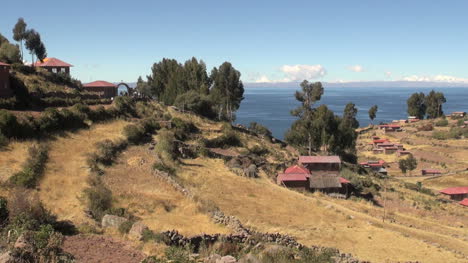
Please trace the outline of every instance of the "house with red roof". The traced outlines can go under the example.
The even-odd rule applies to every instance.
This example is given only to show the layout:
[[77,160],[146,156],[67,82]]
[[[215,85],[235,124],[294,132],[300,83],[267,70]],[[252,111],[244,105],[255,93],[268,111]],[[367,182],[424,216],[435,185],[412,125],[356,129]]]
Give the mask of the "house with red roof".
[[295,165],[288,168],[282,173],[278,174],[277,178],[277,182],[279,185],[283,185],[289,188],[303,189],[304,190],[308,189],[309,184],[308,182],[308,178],[309,178],[311,174],[310,173],[307,169],[303,167],[298,165]]
[[458,111],[456,112],[452,112],[450,116],[454,118],[462,118],[466,116],[466,112]]
[[35,67],[43,68],[52,73],[62,73],[68,75],[70,75],[70,67],[74,66],[70,64],[56,58],[45,58],[42,63],[39,61],[34,64]]
[[464,206],[467,206],[468,208],[468,198],[466,198],[464,199],[458,203]]
[[10,65],[5,63],[0,62],[0,97],[8,97],[12,95],[12,91],[10,87]]
[[375,172],[382,174],[387,175],[388,171],[384,168],[386,167],[386,163],[384,160],[380,160],[376,161],[369,160],[369,161],[359,163],[359,164],[361,167],[370,169],[374,171]]
[[422,176],[436,175],[440,175],[441,173],[441,171],[440,170],[432,169],[422,169],[421,172]]
[[339,156],[300,156],[298,163],[302,166],[309,170],[309,171],[315,175],[334,175],[338,176],[340,172],[341,166],[341,160]]
[[100,97],[107,98],[112,98],[117,96],[118,94],[118,89],[116,85],[112,83],[105,81],[93,81],[95,82],[88,83],[83,85],[84,90],[91,92],[98,93]]
[[444,189],[440,191],[439,192],[450,197],[450,199],[457,201],[461,201],[466,198],[468,198],[468,186],[463,186],[465,187],[453,187]]

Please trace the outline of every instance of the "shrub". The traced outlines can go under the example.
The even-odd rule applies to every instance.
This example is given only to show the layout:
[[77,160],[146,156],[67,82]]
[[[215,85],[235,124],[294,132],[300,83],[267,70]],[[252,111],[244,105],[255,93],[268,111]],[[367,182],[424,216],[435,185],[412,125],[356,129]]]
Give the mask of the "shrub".
[[121,234],[125,234],[129,233],[129,232],[132,227],[134,222],[133,222],[129,220],[130,221],[127,221],[121,224],[118,229]]
[[204,143],[205,146],[211,148],[228,148],[231,146],[235,147],[239,147],[242,146],[241,140],[235,132],[231,130],[229,130],[224,132],[224,134],[216,138],[209,140],[205,140]]
[[34,145],[28,149],[28,157],[26,161],[23,165],[23,167],[21,171],[13,175],[9,180],[12,184],[29,188],[35,187],[38,180],[39,180],[43,173],[48,156],[48,146],[44,144],[39,144],[38,146]]
[[172,167],[168,165],[161,162],[158,162],[153,164],[153,169],[168,173],[170,175],[174,175],[176,170]]
[[185,93],[179,95],[175,100],[174,105],[181,109],[190,111],[208,118],[213,119],[217,116],[213,108],[213,104],[211,100],[207,96],[201,95],[196,91],[192,90]]
[[444,119],[440,119],[435,122],[435,126],[440,127],[444,127],[448,126],[449,123],[447,119],[443,118]]
[[448,137],[446,132],[440,131],[435,131],[432,133],[432,137],[435,139],[440,140],[446,140]]
[[0,149],[6,146],[7,145],[8,145],[9,140],[7,139],[9,138],[5,137],[0,131]]
[[417,130],[420,131],[432,131],[434,129],[432,124],[430,123],[428,123],[417,127]]
[[94,156],[95,156],[96,161],[105,165],[111,165],[119,152],[123,151],[128,145],[126,141],[123,140],[115,142],[112,141],[107,139],[96,144],[97,151]]
[[164,161],[173,161],[177,159],[178,155],[178,151],[175,142],[175,136],[173,132],[164,129],[160,131],[157,137],[157,143],[155,147],[155,151],[162,157]]
[[134,100],[130,97],[126,96],[117,96],[114,102],[115,106],[115,107],[118,113],[125,116],[136,116]]
[[249,130],[253,131],[254,132],[259,135],[262,135],[268,137],[272,137],[272,133],[267,127],[260,124],[256,122],[251,122],[249,125]]
[[20,126],[17,120],[16,116],[5,110],[0,110],[0,130],[2,134],[8,138],[16,137],[17,134],[20,129]]
[[6,222],[8,219],[9,214],[8,207],[8,203],[6,198],[0,196],[0,226],[3,226]]
[[269,152],[268,149],[260,145],[254,145],[253,147],[249,149],[250,153],[261,156],[267,154]]
[[128,142],[133,144],[137,144],[145,140],[146,138],[145,130],[143,126],[130,124],[126,126],[125,126],[123,130],[123,133],[126,138],[127,138]]
[[89,180],[90,187],[84,190],[84,193],[87,201],[87,205],[88,209],[93,217],[95,219],[100,221],[105,214],[112,206],[112,192],[107,188],[99,177],[95,176],[91,176]]
[[195,133],[199,131],[197,127],[191,122],[185,121],[179,118],[174,118],[172,119],[172,123],[174,126],[174,131],[175,135],[179,140],[183,140],[187,139],[190,135],[191,133]]

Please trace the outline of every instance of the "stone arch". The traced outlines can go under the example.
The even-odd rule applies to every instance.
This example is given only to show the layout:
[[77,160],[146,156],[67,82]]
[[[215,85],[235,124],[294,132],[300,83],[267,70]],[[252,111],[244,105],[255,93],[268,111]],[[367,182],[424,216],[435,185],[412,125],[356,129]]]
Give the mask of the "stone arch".
[[127,94],[128,96],[132,96],[134,92],[134,88],[131,88],[128,84],[124,82],[121,82],[116,85],[117,89],[117,91],[120,86],[125,86],[127,90]]

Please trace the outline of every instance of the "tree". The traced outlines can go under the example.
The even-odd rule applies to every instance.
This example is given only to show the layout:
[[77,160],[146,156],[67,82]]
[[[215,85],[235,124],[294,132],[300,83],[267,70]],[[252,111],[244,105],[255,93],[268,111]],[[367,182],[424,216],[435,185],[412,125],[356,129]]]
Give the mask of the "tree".
[[33,29],[26,31],[26,40],[25,45],[27,50],[28,49],[31,55],[32,61],[31,60],[33,66],[34,64],[34,56],[36,51],[41,44],[41,38],[39,33],[38,33]]
[[324,92],[324,89],[321,82],[310,83],[305,79],[300,85],[302,91],[296,91],[295,96],[296,100],[301,101],[302,106],[293,111],[292,115],[300,117],[305,111],[312,110],[313,106],[315,102],[320,100]]
[[23,18],[19,18],[13,29],[13,39],[16,41],[20,43],[21,59],[22,60],[24,59],[23,54],[23,42],[26,38],[26,29],[27,25],[24,20]]
[[355,105],[356,104],[349,102],[345,107],[343,115],[343,120],[342,120],[348,127],[353,128],[355,129],[359,127],[359,123],[357,119],[356,118],[358,110],[357,109]]
[[44,43],[41,41],[39,45],[36,47],[34,51],[38,60],[40,60],[42,63],[47,56],[47,52]]
[[425,97],[425,105],[427,106],[426,110],[427,118],[434,119],[443,116],[442,104],[446,102],[446,98],[442,92],[435,92],[434,90],[430,90],[432,91]]
[[194,57],[191,58],[193,59],[185,61],[184,68],[185,79],[187,83],[187,90],[195,90],[199,92],[204,95],[208,95],[210,86],[211,84],[211,80],[208,76],[206,68],[206,64],[201,60],[199,61]]
[[407,111],[410,116],[415,116],[420,119],[423,119],[425,115],[426,111],[425,97],[424,93],[420,92],[421,93],[413,93],[407,101]]
[[373,120],[377,117],[376,116],[378,110],[378,106],[376,105],[375,105],[371,107],[368,112],[369,116],[370,119],[372,124],[373,124]]
[[0,44],[0,61],[2,61],[8,63],[14,63],[19,62],[21,61],[21,57],[19,49],[16,45],[11,44],[7,41]]
[[214,68],[211,73],[210,77],[213,83],[210,94],[212,100],[218,113],[218,119],[224,119],[232,122],[235,119],[233,114],[240,106],[240,104],[243,99],[244,89],[243,83],[240,79],[241,73],[234,68],[231,63],[225,62],[218,68]]
[[415,159],[413,155],[410,155],[405,159],[400,159],[399,162],[399,167],[402,172],[406,174],[407,171],[410,171],[410,176],[412,171],[417,168],[417,162],[416,157]]

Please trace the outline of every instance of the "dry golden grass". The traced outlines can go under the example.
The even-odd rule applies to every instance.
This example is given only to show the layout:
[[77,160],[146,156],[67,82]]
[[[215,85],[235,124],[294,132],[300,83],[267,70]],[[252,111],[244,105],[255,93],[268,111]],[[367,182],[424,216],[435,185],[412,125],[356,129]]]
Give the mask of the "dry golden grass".
[[221,225],[213,223],[208,215],[201,212],[197,203],[187,198],[181,193],[176,190],[169,184],[165,180],[155,176],[152,171],[152,166],[156,159],[155,153],[150,151],[144,146],[135,146],[125,151],[119,159],[119,163],[106,169],[106,174],[103,178],[105,182],[112,191],[114,197],[117,201],[117,206],[124,207],[137,216],[153,231],[163,231],[175,229],[185,235],[194,235],[204,233],[229,233],[230,230]]
[[106,123],[93,125],[89,130],[81,130],[75,133],[68,133],[64,136],[58,137],[50,143],[49,159],[44,176],[40,183],[40,188],[39,195],[46,208],[48,208],[62,220],[69,220],[77,224],[88,223],[92,223],[91,219],[85,216],[85,205],[82,199],[82,192],[87,186],[87,179],[89,174],[86,162],[86,154],[94,151],[96,143],[105,139],[109,139],[114,140],[122,137],[122,129],[128,122],[118,120]]
[[11,141],[4,149],[0,150],[0,182],[4,182],[11,176],[15,173],[21,170],[23,164],[28,156],[28,148],[35,143],[32,141]]
[[468,172],[465,172],[453,175],[448,175],[435,178],[429,178],[422,180],[422,182],[424,186],[438,191],[439,190],[450,187],[464,186],[468,186]]
[[[414,261],[418,260],[424,262],[465,262],[462,256],[452,253],[449,249],[455,249],[467,255],[468,251],[468,245],[466,241],[441,233],[437,233],[425,230],[423,224],[421,229],[393,223],[384,223],[374,216],[360,210],[367,210],[374,209],[383,213],[381,209],[366,203],[353,202],[348,200],[335,200],[319,195],[302,194],[275,185],[263,177],[255,180],[237,176],[228,171],[221,160],[203,159],[187,160],[190,165],[185,166],[180,175],[186,183],[199,198],[212,202],[227,214],[236,216],[247,225],[259,230],[269,232],[279,232],[291,234],[307,245],[320,245],[340,248],[343,251],[352,253],[360,259],[376,262]],[[434,239],[441,243],[441,248],[430,244]],[[466,236],[466,231],[459,233],[454,227],[453,231],[461,236]],[[415,222],[425,219],[413,218]],[[427,224],[434,224],[437,222],[429,222],[423,221]]]

